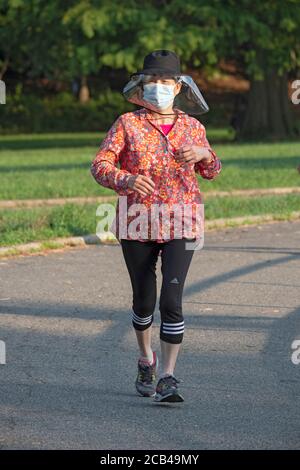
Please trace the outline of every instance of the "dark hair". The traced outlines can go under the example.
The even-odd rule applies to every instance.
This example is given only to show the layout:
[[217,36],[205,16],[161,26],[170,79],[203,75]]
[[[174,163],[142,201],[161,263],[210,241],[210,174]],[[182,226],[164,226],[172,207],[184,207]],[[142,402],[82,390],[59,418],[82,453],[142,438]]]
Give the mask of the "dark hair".
[[[179,81],[181,77],[179,76],[162,76],[159,74],[154,73],[150,75],[153,77],[160,76],[163,78],[161,79],[173,79],[177,84],[178,82]],[[143,83],[143,80],[142,81]]]

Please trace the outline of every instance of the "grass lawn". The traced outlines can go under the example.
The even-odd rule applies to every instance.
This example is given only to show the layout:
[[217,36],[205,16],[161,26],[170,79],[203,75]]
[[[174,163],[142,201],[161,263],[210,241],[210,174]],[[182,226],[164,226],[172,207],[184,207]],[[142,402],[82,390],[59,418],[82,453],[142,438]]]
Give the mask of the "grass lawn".
[[[3,246],[34,241],[47,240],[58,237],[77,236],[96,232],[97,223],[101,220],[99,216],[96,216],[96,210],[99,204],[86,204],[82,205],[74,204],[66,204],[65,206],[25,209],[7,209],[0,211],[0,245]],[[212,198],[204,203],[205,220],[234,217],[249,215],[272,214],[285,218],[293,211],[299,210],[299,195],[295,194],[288,195],[240,198],[234,198],[230,197],[222,198]]]
[[[97,184],[90,173],[90,164],[105,133],[98,133],[21,135],[15,136],[5,136],[0,138],[0,200],[19,199],[91,196],[115,194],[112,190],[103,187]],[[247,144],[236,144],[230,143],[231,133],[225,129],[208,129],[207,134],[211,145],[221,159],[223,166],[222,173],[213,181],[205,180],[199,175],[199,183],[202,191],[265,188],[300,186],[300,176],[296,169],[300,162],[300,143],[296,142]]]
[[[0,200],[108,195],[117,193],[97,184],[90,173],[90,164],[105,133],[61,134],[50,134],[5,136],[0,138]],[[231,142],[232,134],[227,129],[207,129],[208,140],[222,161],[223,169],[220,175],[213,181],[206,180],[199,176],[199,186],[204,195],[213,190],[253,189],[258,188],[291,187],[299,186],[300,176],[296,168],[300,165],[300,142],[266,143],[250,143],[236,144]],[[97,204],[88,204],[82,205],[69,204],[62,206],[26,209],[25,208],[0,210],[0,242],[2,246],[39,240],[49,240],[54,237],[81,235],[95,232],[97,220],[95,213]],[[255,197],[223,197],[205,198],[205,220],[249,215],[272,214],[285,217],[292,211],[300,211],[300,195],[296,194]]]

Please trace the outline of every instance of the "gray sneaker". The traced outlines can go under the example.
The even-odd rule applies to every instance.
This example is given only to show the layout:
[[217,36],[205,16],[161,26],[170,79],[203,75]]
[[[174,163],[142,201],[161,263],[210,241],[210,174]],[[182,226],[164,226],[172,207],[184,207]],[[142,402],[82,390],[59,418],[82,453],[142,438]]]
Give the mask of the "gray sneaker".
[[156,389],[156,392],[154,398],[154,402],[183,402],[184,400],[183,396],[179,393],[178,388],[178,384],[182,382],[182,380],[178,379],[173,375],[169,375],[159,379]]
[[149,397],[153,397],[155,393],[156,387],[155,388],[156,379],[158,368],[158,360],[157,356],[155,352],[153,352],[153,363],[150,365],[139,360],[138,363],[138,372],[137,377],[135,382],[135,386],[138,393],[143,396]]

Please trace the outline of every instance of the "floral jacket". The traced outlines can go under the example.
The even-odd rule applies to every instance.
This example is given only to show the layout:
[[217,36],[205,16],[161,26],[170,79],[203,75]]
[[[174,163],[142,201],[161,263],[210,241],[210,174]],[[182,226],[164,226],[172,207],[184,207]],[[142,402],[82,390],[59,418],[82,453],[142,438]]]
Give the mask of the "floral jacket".
[[[173,238],[192,237],[197,237],[202,234],[204,221],[203,210],[195,214],[194,207],[203,205],[197,177],[197,173],[206,179],[212,180],[219,174],[222,168],[221,162],[207,140],[205,126],[196,119],[180,111],[178,116],[170,132],[166,135],[155,121],[152,113],[145,108],[136,111],[124,113],[114,122],[100,146],[95,158],[91,164],[91,172],[94,178],[100,185],[113,189],[121,196],[125,196],[126,202],[126,213],[122,212],[122,226],[126,228],[126,234],[120,232],[120,204],[122,197],[118,199],[115,218],[111,229],[117,238],[136,239],[143,241],[154,240],[159,243]],[[213,157],[213,161],[209,163],[201,161],[194,164],[188,163],[177,163],[174,157],[174,151],[185,145],[198,145],[208,148]],[[155,189],[151,195],[143,196],[136,191],[128,187],[128,181],[131,175],[143,174],[150,177],[155,183]],[[182,236],[175,235],[174,224],[178,213],[173,209],[179,206],[189,205],[191,209],[191,225],[183,230]],[[147,220],[146,231],[133,235],[129,229],[131,223],[137,219],[136,213],[130,215],[130,207],[135,204],[142,208],[140,214],[146,214]],[[163,223],[159,227],[159,217],[151,217],[153,205],[168,207],[170,225]],[[168,230],[164,230],[165,225]]]

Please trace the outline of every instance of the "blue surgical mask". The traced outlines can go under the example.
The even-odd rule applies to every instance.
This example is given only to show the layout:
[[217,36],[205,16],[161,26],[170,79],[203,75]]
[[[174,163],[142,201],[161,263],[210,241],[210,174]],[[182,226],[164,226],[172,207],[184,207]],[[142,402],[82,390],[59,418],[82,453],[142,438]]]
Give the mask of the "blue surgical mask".
[[162,110],[169,107],[175,99],[174,93],[174,89],[175,85],[167,85],[156,83],[150,83],[148,84],[144,84],[143,88],[144,88],[143,96],[144,100],[152,104],[158,108]]

